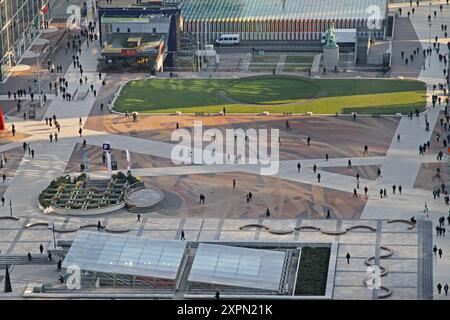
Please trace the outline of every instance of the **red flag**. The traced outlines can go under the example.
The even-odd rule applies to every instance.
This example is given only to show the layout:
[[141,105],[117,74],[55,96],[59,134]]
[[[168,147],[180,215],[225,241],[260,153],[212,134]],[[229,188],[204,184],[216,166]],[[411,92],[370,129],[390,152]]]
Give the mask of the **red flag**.
[[47,5],[45,4],[42,8],[41,10],[43,14],[46,14],[47,12]]
[[3,111],[1,107],[0,109],[0,131],[6,130],[5,129],[5,125],[3,115]]

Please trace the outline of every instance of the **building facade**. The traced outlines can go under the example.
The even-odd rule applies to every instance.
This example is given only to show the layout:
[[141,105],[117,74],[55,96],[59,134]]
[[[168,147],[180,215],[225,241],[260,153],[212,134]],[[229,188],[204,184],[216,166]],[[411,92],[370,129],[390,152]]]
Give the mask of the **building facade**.
[[365,37],[383,38],[388,9],[388,0],[253,0],[184,0],[181,5],[183,24],[183,31],[198,35],[202,43],[211,43],[222,34],[239,33],[242,41],[293,41],[297,40],[314,41],[320,40],[323,32],[332,24],[338,29],[357,29],[358,36]]
[[[12,67],[17,64],[23,54],[31,44],[39,35],[39,28],[33,27],[34,23],[38,25],[44,21],[48,21],[52,5],[55,0],[0,0],[0,81],[3,81]],[[42,10],[45,5],[47,9],[44,14]]]

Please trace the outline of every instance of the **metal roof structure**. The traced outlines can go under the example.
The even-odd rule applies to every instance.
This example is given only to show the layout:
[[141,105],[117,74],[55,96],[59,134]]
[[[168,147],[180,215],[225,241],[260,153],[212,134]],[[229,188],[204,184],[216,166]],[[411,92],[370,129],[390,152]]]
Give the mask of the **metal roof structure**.
[[200,243],[197,250],[188,279],[189,282],[197,282],[211,284],[223,285],[275,291],[279,291],[285,261],[286,253],[281,251],[257,249]]
[[80,231],[75,238],[69,251],[64,260],[63,265],[64,269],[75,264],[82,270],[107,273],[132,275],[175,280],[186,248],[186,242],[177,240],[160,240],[141,237],[112,234],[101,232],[96,232]]
[[277,19],[314,20],[350,20],[367,19],[372,18],[374,11],[367,8],[379,8],[380,12],[380,19],[384,19],[387,8],[387,0],[184,0],[181,5],[181,9],[182,15],[186,21],[201,20],[222,20],[227,21]]

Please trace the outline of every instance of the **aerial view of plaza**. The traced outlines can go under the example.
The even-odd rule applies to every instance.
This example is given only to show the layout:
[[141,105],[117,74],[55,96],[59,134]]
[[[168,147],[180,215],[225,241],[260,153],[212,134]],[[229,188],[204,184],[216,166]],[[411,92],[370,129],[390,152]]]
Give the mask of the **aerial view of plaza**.
[[450,0],[0,0],[0,300],[139,300],[214,301],[315,300],[450,300],[450,28]]

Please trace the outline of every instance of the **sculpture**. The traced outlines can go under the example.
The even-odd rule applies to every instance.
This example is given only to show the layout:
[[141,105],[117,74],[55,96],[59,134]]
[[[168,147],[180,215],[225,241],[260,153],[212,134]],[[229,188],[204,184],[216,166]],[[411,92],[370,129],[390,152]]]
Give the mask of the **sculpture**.
[[338,46],[337,44],[336,33],[335,29],[334,24],[331,24],[331,25],[327,30],[324,37],[325,37],[325,47],[328,48],[337,48]]

